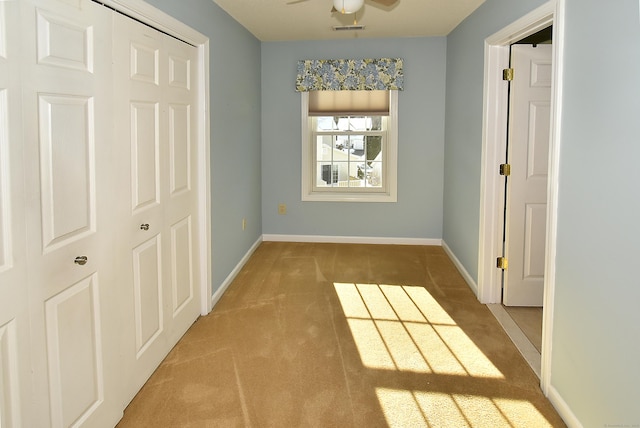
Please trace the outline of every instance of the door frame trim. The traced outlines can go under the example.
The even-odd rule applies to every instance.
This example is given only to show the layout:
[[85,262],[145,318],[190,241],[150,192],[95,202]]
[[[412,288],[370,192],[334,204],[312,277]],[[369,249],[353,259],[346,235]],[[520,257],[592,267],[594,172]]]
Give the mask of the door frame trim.
[[100,2],[113,9],[176,38],[195,46],[198,51],[198,84],[202,90],[198,92],[198,116],[197,120],[198,162],[198,183],[197,187],[198,201],[198,223],[199,249],[198,254],[200,270],[197,282],[199,286],[200,310],[201,315],[207,315],[212,309],[211,297],[212,293],[212,269],[211,250],[212,246],[211,227],[210,156],[210,101],[209,38],[178,20],[151,5],[140,0],[100,0]]
[[502,249],[499,234],[504,224],[503,211],[504,191],[498,169],[506,149],[507,109],[508,98],[507,87],[503,84],[501,70],[509,65],[509,45],[548,26],[553,23],[553,55],[551,111],[547,205],[547,226],[545,254],[545,279],[541,363],[541,390],[548,396],[551,382],[551,356],[555,279],[555,260],[557,240],[557,219],[562,89],[562,63],[564,20],[564,0],[551,0],[485,39],[484,55],[483,118],[481,171],[478,277],[478,298],[481,303],[501,303],[501,272],[493,266]]

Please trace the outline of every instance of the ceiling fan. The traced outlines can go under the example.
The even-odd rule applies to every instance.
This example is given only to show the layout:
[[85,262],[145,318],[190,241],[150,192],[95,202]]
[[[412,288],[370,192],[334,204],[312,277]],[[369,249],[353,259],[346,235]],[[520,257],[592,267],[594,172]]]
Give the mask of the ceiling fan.
[[[343,14],[351,14],[356,12],[362,8],[364,4],[365,0],[333,0],[333,6],[330,12],[339,12]],[[391,6],[399,0],[367,0],[383,6]],[[295,0],[290,2],[286,4],[292,4],[304,2],[309,0]]]

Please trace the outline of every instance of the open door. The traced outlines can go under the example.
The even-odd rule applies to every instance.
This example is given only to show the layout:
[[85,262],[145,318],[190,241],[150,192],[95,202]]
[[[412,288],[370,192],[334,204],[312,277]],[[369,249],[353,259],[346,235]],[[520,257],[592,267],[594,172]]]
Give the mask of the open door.
[[508,268],[503,273],[503,304],[507,306],[543,306],[547,201],[547,188],[552,72],[552,44],[529,45],[517,44],[511,47],[511,66],[513,73],[510,90],[507,160],[511,170],[505,173],[507,177],[505,204],[505,256],[508,261]]

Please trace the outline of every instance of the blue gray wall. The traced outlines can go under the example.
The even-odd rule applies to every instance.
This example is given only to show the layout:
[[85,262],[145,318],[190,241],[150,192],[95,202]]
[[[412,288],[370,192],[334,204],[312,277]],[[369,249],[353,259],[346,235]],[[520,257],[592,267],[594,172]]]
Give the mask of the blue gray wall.
[[[630,426],[640,424],[639,392],[640,378],[640,282],[635,264],[639,255],[640,229],[640,174],[637,162],[640,156],[640,13],[637,0],[606,2],[595,0],[566,0],[563,98],[561,126],[556,288],[553,333],[551,386],[583,426]],[[447,87],[444,201],[444,240],[477,281],[481,149],[483,62],[483,40],[545,2],[537,0],[489,0],[450,34],[447,40]]]
[[640,15],[638,0],[617,0],[613,3],[594,0],[566,0],[565,40],[558,221],[556,289],[552,363],[552,383],[585,426],[631,426],[640,424],[640,283],[637,264],[640,256],[640,95]]
[[[183,1],[167,0],[146,0],[151,4],[169,14],[208,37],[210,41],[211,169],[212,207],[212,275],[213,291],[216,291],[250,248],[262,234],[261,203],[261,162],[260,131],[261,127],[260,82],[260,41],[210,0],[189,0],[187,7]],[[242,231],[242,218],[247,219],[247,229]]]
[[[337,41],[269,42],[262,44],[262,202],[263,230],[265,234],[425,238],[441,239],[442,235],[442,179],[444,140],[445,62],[446,39],[442,38],[376,39],[356,39]],[[301,202],[301,119],[300,94],[294,91],[297,61],[303,59],[346,58],[363,58],[400,57],[404,59],[405,89],[399,93],[398,203]],[[277,203],[286,203],[288,211],[286,215],[278,215]]]

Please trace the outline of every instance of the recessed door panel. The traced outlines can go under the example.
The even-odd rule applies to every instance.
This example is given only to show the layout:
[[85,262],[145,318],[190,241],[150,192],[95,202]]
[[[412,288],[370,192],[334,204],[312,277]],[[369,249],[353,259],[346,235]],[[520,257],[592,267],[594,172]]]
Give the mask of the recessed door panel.
[[0,87],[0,272],[11,268],[12,260],[12,247],[10,213],[13,209],[10,196],[10,174],[9,151],[9,137],[8,130],[10,125],[9,123],[7,90]]
[[131,154],[133,199],[132,204],[134,213],[147,207],[160,203],[159,166],[159,136],[158,132],[159,120],[159,104],[154,102],[133,102],[131,106]]
[[91,98],[59,95],[39,95],[40,176],[41,184],[43,246],[46,253],[70,241],[79,239],[95,230],[95,196],[93,114],[93,102]]
[[163,326],[162,295],[161,250],[160,236],[156,236],[133,249],[133,264],[135,303],[136,341],[136,349],[138,359],[153,342],[156,337],[161,334]]
[[541,230],[546,230],[546,203],[532,203],[526,205],[525,232],[524,265],[523,279],[543,279],[544,273],[545,235],[538,232]]
[[16,321],[12,320],[9,322],[0,326],[0,427],[15,427],[19,426],[20,416],[19,411],[20,407],[19,402],[20,392],[18,384],[19,375],[18,370],[18,358],[16,336]]
[[94,55],[93,49],[94,43],[93,39],[94,34],[92,25],[82,25],[60,16],[41,10],[37,10],[37,54],[39,63],[83,71],[92,72],[94,67],[93,61]]
[[50,381],[50,399],[52,422],[54,426],[66,427],[75,424],[79,425],[91,415],[104,399],[103,377],[102,344],[100,321],[100,307],[98,285],[98,275],[95,273],[49,299],[45,303],[47,342],[47,352]]
[[137,43],[131,43],[130,79],[157,85],[159,84],[159,50],[154,47],[145,46]]
[[191,63],[189,59],[170,55],[169,58],[169,85],[175,87],[190,90]]
[[191,218],[190,216],[171,226],[171,255],[173,303],[173,310],[174,316],[194,297],[194,287],[192,274],[193,270],[192,235]]
[[542,180],[546,183],[548,168],[548,158],[550,123],[550,101],[535,101],[530,103],[529,108],[529,140],[527,159],[528,157],[527,167],[528,175],[528,179],[536,178]]
[[552,78],[552,61],[538,58],[531,61],[531,80],[530,87],[544,87],[551,88]]
[[169,119],[170,171],[170,189],[172,196],[190,189],[191,166],[190,159],[191,138],[190,127],[191,122],[190,105],[181,105],[173,104],[169,106]]

